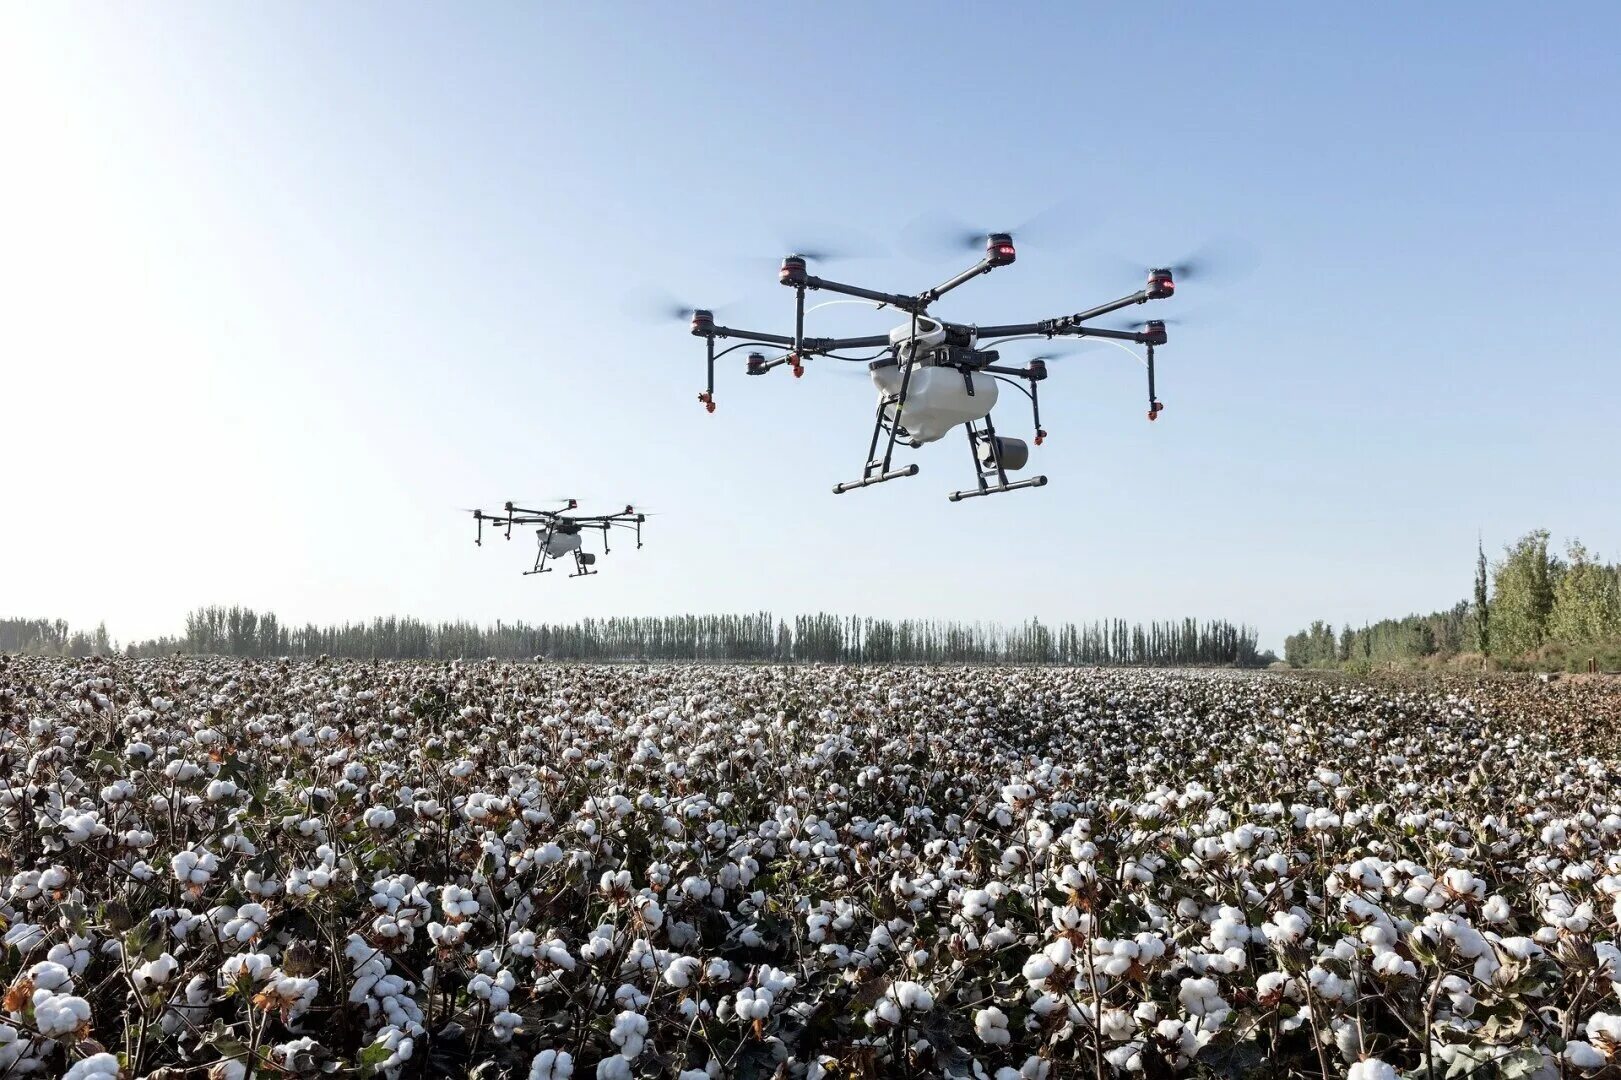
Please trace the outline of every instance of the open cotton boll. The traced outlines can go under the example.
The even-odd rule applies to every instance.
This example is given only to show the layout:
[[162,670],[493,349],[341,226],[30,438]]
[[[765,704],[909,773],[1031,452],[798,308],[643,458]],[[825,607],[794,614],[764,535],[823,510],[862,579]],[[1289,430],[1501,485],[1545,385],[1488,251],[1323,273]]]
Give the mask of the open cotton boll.
[[1008,1030],[1008,1018],[1002,1010],[994,1006],[990,1006],[984,1009],[976,1011],[974,1015],[974,1025],[976,1034],[980,1040],[988,1045],[1006,1045],[1010,1040],[1010,1034]]
[[532,1060],[529,1072],[529,1080],[568,1080],[572,1077],[574,1070],[572,1055],[567,1050],[546,1049],[536,1054]]
[[1369,1058],[1353,1063],[1350,1067],[1347,1080],[1397,1080],[1398,1075],[1394,1067],[1376,1058]]
[[1573,1039],[1567,1042],[1560,1056],[1567,1065],[1578,1070],[1588,1071],[1603,1068],[1608,1062],[1606,1056],[1589,1043],[1585,1041]]
[[138,990],[147,991],[166,984],[179,968],[179,964],[170,953],[165,952],[153,960],[142,963],[135,968],[132,974],[132,978]]
[[66,994],[57,994],[42,989],[35,991],[33,997],[34,1025],[43,1036],[60,1039],[88,1029],[91,1016],[90,1004],[83,998]]
[[74,1063],[63,1075],[62,1080],[118,1080],[122,1074],[118,1058],[112,1054],[104,1052],[92,1055]]
[[633,1060],[641,1054],[648,1029],[648,1022],[645,1016],[633,1011],[627,1010],[619,1013],[615,1018],[609,1034],[610,1039],[619,1049],[620,1056],[628,1060]]
[[912,981],[900,980],[891,984],[888,992],[902,1009],[917,1012],[928,1012],[934,1008],[934,998],[921,984]]

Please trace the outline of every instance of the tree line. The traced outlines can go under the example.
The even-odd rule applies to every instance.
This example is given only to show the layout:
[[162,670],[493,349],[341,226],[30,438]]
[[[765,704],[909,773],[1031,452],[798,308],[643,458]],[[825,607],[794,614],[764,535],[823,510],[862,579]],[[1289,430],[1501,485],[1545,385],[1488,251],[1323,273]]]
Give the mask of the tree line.
[[[814,662],[845,663],[979,663],[1171,666],[1261,666],[1275,658],[1259,652],[1257,630],[1227,621],[1189,619],[1141,624],[1118,620],[1050,625],[1034,619],[1012,626],[989,622],[854,617],[823,613],[780,619],[770,613],[589,618],[563,624],[428,622],[406,616],[330,625],[283,623],[275,614],[238,606],[194,609],[186,618],[184,635],[130,643],[123,651],[128,656],[162,656],[177,653],[264,657],[311,657],[429,659],[493,657],[504,659]],[[65,652],[66,626],[50,638],[16,638],[20,644],[0,651]]]
[[9,618],[0,620],[0,654],[17,653],[86,657],[99,654],[105,655],[113,651],[113,645],[103,622],[93,632],[70,631],[68,622],[61,620]]
[[1510,666],[1580,668],[1591,659],[1608,671],[1621,664],[1621,564],[1606,564],[1578,540],[1568,542],[1562,556],[1552,551],[1550,532],[1539,528],[1506,547],[1501,558],[1489,564],[1483,548],[1477,547],[1472,595],[1446,611],[1384,620],[1355,629],[1345,625],[1336,636],[1332,625],[1321,620],[1285,639],[1285,660],[1294,667],[1369,667],[1466,656],[1494,660]]

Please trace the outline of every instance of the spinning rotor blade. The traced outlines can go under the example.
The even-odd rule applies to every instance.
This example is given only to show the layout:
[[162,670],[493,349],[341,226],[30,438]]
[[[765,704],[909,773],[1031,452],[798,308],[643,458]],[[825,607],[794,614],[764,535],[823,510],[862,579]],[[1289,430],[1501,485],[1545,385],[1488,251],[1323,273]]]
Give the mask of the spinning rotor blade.
[[1022,362],[1027,363],[1038,361],[1047,362],[1066,359],[1086,352],[1093,351],[1103,347],[1103,343],[1099,341],[1088,341],[1084,340],[1072,347],[1021,358]]
[[1164,318],[1162,319],[1122,322],[1101,325],[1101,328],[1135,333],[1140,333],[1146,330],[1150,321],[1157,322],[1169,327],[1189,326],[1190,320],[1183,318]]
[[946,214],[921,215],[901,228],[901,247],[906,254],[923,261],[934,261],[959,257],[964,254],[984,254],[990,234],[1002,232],[1010,235],[1015,247],[1059,248],[1075,243],[1084,231],[1084,217],[1079,213],[1074,200],[1066,199],[1058,202],[1030,217],[1015,223],[1002,222],[991,228],[977,228]]
[[781,237],[784,243],[780,244],[782,255],[797,255],[814,262],[875,258],[884,257],[887,253],[869,238],[847,229],[820,223],[797,225]]
[[1122,273],[1140,274],[1155,268],[1170,269],[1177,284],[1185,282],[1217,283],[1238,281],[1255,270],[1260,260],[1253,246],[1237,238],[1228,237],[1209,242],[1180,260],[1142,264],[1122,259],[1116,260],[1118,270]]
[[661,290],[650,290],[633,296],[626,304],[626,314],[636,321],[645,323],[686,322],[690,320],[695,310],[706,310],[717,315],[736,305],[737,301],[733,300],[721,305],[689,303]]

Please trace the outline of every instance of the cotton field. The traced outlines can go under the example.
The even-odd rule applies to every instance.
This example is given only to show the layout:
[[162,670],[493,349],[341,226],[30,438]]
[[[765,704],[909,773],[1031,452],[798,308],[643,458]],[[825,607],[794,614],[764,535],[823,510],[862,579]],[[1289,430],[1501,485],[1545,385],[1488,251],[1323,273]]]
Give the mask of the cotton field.
[[1373,684],[1264,675],[1037,669],[900,669],[12,660],[0,666],[1,1077],[504,1076],[519,1078],[966,1077],[1020,1080],[1118,1076],[1621,1077],[1621,772],[1617,768],[1621,692],[1602,683]]

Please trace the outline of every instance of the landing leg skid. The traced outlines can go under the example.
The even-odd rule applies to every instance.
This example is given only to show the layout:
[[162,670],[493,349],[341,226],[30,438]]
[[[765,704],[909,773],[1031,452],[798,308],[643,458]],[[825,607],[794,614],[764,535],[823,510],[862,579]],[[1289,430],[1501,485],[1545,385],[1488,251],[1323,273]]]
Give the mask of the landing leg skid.
[[551,535],[551,529],[537,530],[538,546],[537,558],[533,569],[524,572],[524,576],[528,576],[547,572],[551,572],[551,568],[545,565],[548,560],[547,544]]
[[[971,421],[964,425],[967,431],[971,454],[976,472],[977,489],[953,492],[948,495],[948,501],[959,502],[966,498],[986,496],[1027,488],[1041,487],[1047,485],[1047,476],[1041,475],[1021,481],[1009,482],[1001,457],[1000,446],[990,417],[987,413],[982,425]],[[989,459],[988,465],[981,457],[981,446],[985,448],[984,457]]]
[[[900,387],[896,393],[881,396],[877,405],[873,430],[862,478],[857,481],[841,483],[833,487],[833,493],[838,494],[918,474],[919,466],[915,463],[898,469],[892,467],[893,453],[897,439],[901,431],[900,418],[908,394],[912,372],[916,361],[917,326],[918,316],[913,312],[910,337],[904,350]],[[879,443],[888,431],[882,457],[878,456]],[[886,409],[893,408],[893,414],[886,424]]]

